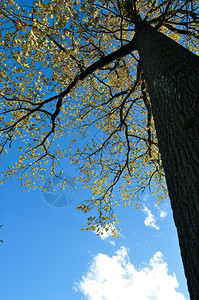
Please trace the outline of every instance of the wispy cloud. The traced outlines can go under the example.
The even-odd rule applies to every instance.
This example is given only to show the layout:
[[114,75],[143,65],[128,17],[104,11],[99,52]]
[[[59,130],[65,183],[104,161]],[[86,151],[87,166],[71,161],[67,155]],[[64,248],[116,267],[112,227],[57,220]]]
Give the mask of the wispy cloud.
[[111,241],[113,240],[109,241],[109,243],[113,246],[115,246],[115,241]]
[[157,229],[155,230],[159,230],[159,226],[156,225],[156,223],[155,216],[151,213],[150,209],[145,206],[144,207],[142,210],[145,214],[146,216],[144,222],[144,223],[147,227],[151,227]]
[[160,214],[160,218],[162,219],[166,217],[167,216],[167,212],[165,211],[161,211]]
[[175,291],[179,284],[178,283],[175,274],[171,275],[168,274],[168,265],[164,260],[161,252],[156,252],[154,256],[150,259],[149,263],[144,265],[138,269],[130,262],[126,247],[121,247],[119,251],[118,251],[111,257],[101,253],[98,254],[94,257],[87,273],[75,286],[75,290],[83,293],[87,300],[119,300],[123,299],[128,300],[136,299],[143,300],[149,299],[154,300],[166,300],[170,299],[175,300],[186,300],[182,293]]

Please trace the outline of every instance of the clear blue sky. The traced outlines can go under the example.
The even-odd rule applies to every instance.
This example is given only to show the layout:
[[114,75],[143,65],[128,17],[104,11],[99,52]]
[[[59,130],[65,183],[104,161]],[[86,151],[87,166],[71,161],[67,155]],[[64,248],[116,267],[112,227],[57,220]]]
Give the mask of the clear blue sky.
[[[158,289],[162,291],[159,297],[154,296],[148,299],[167,299],[164,289],[172,292],[170,299],[189,300],[179,249],[177,237],[168,200],[156,207],[156,198],[147,193],[143,198],[141,208],[138,212],[134,207],[118,208],[116,213],[120,221],[122,232],[117,240],[110,237],[103,240],[94,233],[80,230],[86,223],[86,215],[77,211],[76,207],[79,202],[88,198],[90,194],[89,190],[84,190],[80,184],[77,187],[77,191],[57,191],[50,195],[43,195],[40,189],[35,190],[28,193],[22,193],[18,182],[14,179],[1,187],[1,224],[4,224],[0,236],[5,242],[0,245],[1,269],[1,281],[0,300],[31,300],[98,299],[115,300],[115,297],[109,298],[108,293],[113,287],[117,294],[129,290],[129,295],[135,292],[135,299],[146,300],[145,295],[140,298],[136,298],[136,287],[141,283],[141,291],[145,291],[147,296],[154,295]],[[65,173],[70,176],[75,176],[77,171],[66,162]],[[12,161],[13,155],[11,154],[4,157],[1,167]],[[175,288],[173,273],[175,273],[180,288]],[[62,209],[52,205],[59,205],[65,205]],[[67,206],[67,200],[74,200]],[[131,299],[127,292],[126,300]],[[115,279],[116,273],[121,277]],[[111,278],[107,276],[111,271]],[[161,283],[156,282],[158,277]],[[53,199],[53,204],[48,204]],[[166,298],[161,298],[164,293]],[[118,285],[118,279],[122,285]],[[162,279],[161,274],[165,275]]]

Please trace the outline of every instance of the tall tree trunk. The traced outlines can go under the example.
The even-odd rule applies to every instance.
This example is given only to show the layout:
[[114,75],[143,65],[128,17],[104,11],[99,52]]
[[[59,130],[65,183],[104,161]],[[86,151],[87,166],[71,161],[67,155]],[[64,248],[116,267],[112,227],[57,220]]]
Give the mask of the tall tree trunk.
[[163,34],[156,31],[151,26],[144,26],[136,35],[135,39],[136,47],[139,53],[142,67],[146,80],[152,107],[153,116],[155,123],[158,141],[167,183],[175,224],[177,228],[182,258],[187,279],[190,296],[192,300],[199,300],[199,57],[189,51]]

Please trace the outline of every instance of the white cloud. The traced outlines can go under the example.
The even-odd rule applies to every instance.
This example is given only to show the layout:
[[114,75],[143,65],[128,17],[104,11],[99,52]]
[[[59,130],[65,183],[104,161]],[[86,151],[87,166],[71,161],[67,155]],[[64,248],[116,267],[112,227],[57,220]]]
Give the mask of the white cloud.
[[136,299],[143,300],[166,300],[170,299],[175,300],[185,300],[185,297],[180,293],[176,291],[178,284],[175,274],[171,275],[168,274],[168,264],[163,260],[163,256],[161,252],[156,252],[154,256],[150,259],[149,263],[137,269],[135,267],[129,260],[129,256],[125,247],[121,247],[119,251],[118,251],[111,257],[101,253],[98,254],[94,257],[92,262],[86,275],[82,277],[81,281],[76,283],[75,290],[83,293],[87,300],[119,300],[123,299],[128,300]]
[[114,225],[110,224],[105,228],[104,228],[99,225],[94,232],[103,240],[105,240],[109,238],[110,237],[112,237],[116,229]]
[[156,224],[155,218],[154,216],[149,209],[145,206],[143,206],[145,207],[141,210],[145,213],[146,217],[144,221],[144,224],[148,227],[152,227],[156,229],[157,230],[159,230],[159,228]]
[[166,217],[167,216],[167,212],[165,211],[161,211],[160,214],[160,218],[162,218],[162,219]]

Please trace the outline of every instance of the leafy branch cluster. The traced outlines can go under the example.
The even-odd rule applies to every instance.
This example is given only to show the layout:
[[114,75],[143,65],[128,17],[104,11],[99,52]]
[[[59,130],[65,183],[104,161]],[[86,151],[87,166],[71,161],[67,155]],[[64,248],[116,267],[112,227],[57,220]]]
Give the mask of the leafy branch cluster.
[[158,201],[164,198],[166,190],[163,171],[155,131],[150,101],[144,76],[135,44],[135,34],[144,26],[149,25],[162,32],[179,43],[183,43],[189,49],[197,54],[197,42],[199,35],[199,17],[197,1],[191,0],[179,1],[167,0],[163,1],[129,0],[94,1],[88,0],[68,0],[35,1],[33,6],[21,6],[12,0],[0,1],[0,84],[1,90],[0,137],[1,153],[6,152],[14,145],[16,138],[20,144],[18,148],[21,153],[16,164],[3,173],[1,183],[13,175],[19,175],[23,185],[36,188],[36,180],[45,181],[46,172],[53,176],[60,161],[69,155],[67,146],[63,141],[66,135],[77,135],[77,139],[84,137],[96,127],[101,130],[105,137],[100,145],[94,140],[84,147],[73,152],[74,146],[69,146],[71,161],[80,166],[82,174],[81,181],[93,191],[93,197],[86,202],[81,203],[77,208],[86,213],[96,207],[98,216],[89,218],[88,228],[95,229],[98,225],[105,227],[108,222],[118,223],[112,207],[119,204],[113,196],[114,187],[119,187],[121,198],[126,206],[136,199],[135,206],[138,207],[139,199],[136,195],[141,195],[145,188],[154,184],[154,189],[159,192]]

